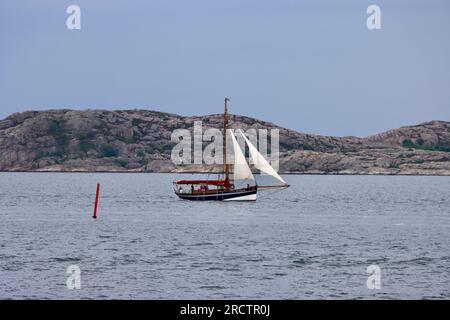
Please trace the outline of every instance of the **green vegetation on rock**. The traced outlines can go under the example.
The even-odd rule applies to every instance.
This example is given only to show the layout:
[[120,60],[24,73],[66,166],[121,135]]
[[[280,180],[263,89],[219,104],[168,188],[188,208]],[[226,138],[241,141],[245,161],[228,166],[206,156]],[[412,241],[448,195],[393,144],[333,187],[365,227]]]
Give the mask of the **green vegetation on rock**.
[[415,144],[412,140],[407,139],[402,142],[403,147],[410,149],[415,149],[431,151],[437,151],[450,152],[450,145],[439,143],[441,144],[433,145],[427,145],[423,143],[423,140],[419,139],[418,139]]
[[125,168],[128,164],[130,162],[126,159],[118,159],[117,158],[116,163],[120,165],[120,166]]
[[101,148],[101,157],[117,157],[118,153],[117,149],[115,148],[110,144],[103,144]]

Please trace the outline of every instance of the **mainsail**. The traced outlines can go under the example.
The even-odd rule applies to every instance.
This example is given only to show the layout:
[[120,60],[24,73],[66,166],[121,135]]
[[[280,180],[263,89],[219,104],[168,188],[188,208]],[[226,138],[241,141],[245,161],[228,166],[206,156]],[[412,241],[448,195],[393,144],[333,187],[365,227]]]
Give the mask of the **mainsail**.
[[249,148],[250,154],[252,158],[254,166],[261,171],[271,176],[280,181],[284,184],[286,184],[282,177],[278,175],[278,174],[275,170],[259,152],[254,145],[250,142],[242,131],[243,130],[239,130],[239,133],[242,135],[246,142]]
[[254,180],[254,177],[248,165],[244,155],[242,152],[240,147],[234,135],[232,130],[228,129],[229,132],[231,136],[233,145],[234,153],[234,170],[233,177],[235,181],[238,180],[244,180],[248,179],[250,180]]

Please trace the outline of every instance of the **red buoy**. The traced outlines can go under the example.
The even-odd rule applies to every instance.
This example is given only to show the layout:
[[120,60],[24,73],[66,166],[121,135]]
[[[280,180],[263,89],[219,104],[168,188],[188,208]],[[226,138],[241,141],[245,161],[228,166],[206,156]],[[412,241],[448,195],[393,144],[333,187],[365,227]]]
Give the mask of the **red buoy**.
[[93,218],[96,219],[97,217],[97,211],[99,196],[100,189],[100,185],[101,184],[97,183],[96,193],[95,200],[94,209]]

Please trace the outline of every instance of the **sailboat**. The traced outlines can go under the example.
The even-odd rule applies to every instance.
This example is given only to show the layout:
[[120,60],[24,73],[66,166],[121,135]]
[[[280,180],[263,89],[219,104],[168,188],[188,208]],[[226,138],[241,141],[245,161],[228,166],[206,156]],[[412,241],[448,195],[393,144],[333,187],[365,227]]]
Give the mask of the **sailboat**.
[[[258,190],[264,188],[287,188],[289,186],[251,142],[250,142],[241,129],[236,132],[243,137],[245,142],[248,147],[255,168],[266,174],[271,176],[280,182],[280,184],[272,185],[258,185],[256,180],[237,141],[234,131],[228,128],[228,109],[227,104],[229,99],[225,97],[224,110],[223,141],[224,165],[224,173],[223,177],[216,180],[179,180],[174,182],[174,189],[175,193],[179,198],[187,200],[205,201],[209,200],[224,201],[236,200],[245,201],[256,201]],[[233,174],[230,173],[230,166],[227,155],[227,134],[231,137],[232,145],[234,151]],[[247,187],[236,188],[235,185],[240,181],[249,181],[253,184],[247,183]]]

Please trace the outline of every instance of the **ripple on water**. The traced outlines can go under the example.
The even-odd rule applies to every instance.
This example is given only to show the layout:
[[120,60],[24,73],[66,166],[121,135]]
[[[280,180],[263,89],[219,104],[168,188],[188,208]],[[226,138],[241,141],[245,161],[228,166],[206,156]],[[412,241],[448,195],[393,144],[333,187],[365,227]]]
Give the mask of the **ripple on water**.
[[[450,268],[449,215],[450,199],[444,191],[450,188],[450,177],[299,176],[285,176],[291,188],[263,200],[252,203],[201,203],[178,201],[171,192],[171,182],[177,178],[173,175],[145,174],[42,174],[0,173],[0,180],[9,184],[0,184],[0,203],[2,222],[0,226],[0,270],[7,276],[0,276],[1,298],[74,298],[61,295],[60,288],[65,286],[66,268],[72,264],[80,265],[84,290],[78,294],[78,298],[240,298],[342,298],[346,299],[389,298],[436,299],[449,298]],[[382,268],[382,289],[375,294],[366,288],[367,267],[373,263]],[[103,185],[99,218],[94,224],[91,217],[92,188],[100,179]]]

